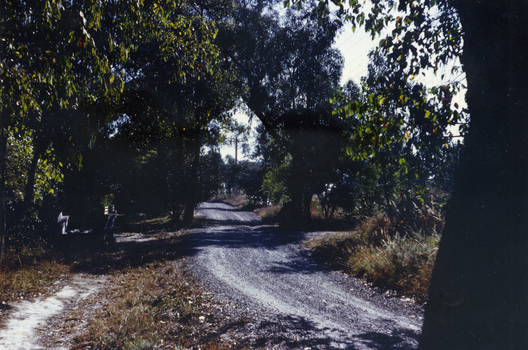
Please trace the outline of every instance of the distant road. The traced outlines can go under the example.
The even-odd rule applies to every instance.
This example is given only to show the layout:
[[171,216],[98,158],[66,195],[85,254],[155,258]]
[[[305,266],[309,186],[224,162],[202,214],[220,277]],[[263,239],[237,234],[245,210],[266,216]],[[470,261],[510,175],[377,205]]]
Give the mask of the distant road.
[[197,253],[192,260],[191,268],[209,290],[247,315],[248,331],[255,347],[290,349],[415,349],[422,322],[422,310],[411,302],[388,297],[383,293],[369,288],[360,280],[330,271],[313,260],[302,245],[306,234],[281,230],[277,227],[263,224],[254,213],[241,211],[223,203],[203,203],[197,211],[196,216],[204,221],[204,227],[195,231],[194,245]]

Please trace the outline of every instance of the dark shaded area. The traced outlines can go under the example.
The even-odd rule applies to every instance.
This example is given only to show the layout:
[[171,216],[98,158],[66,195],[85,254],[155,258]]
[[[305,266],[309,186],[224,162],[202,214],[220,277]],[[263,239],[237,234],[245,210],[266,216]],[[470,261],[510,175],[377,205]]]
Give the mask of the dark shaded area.
[[171,231],[175,227],[170,222],[158,221],[151,222],[141,221],[129,223],[120,223],[121,218],[117,218],[117,225],[124,224],[116,227],[116,244],[108,244],[102,239],[103,231],[95,229],[82,232],[75,232],[64,235],[52,236],[54,249],[60,253],[63,261],[72,265],[72,270],[76,272],[84,272],[96,274],[102,274],[131,267],[136,267],[150,263],[175,260],[187,255],[190,251],[187,236]]
[[471,114],[469,133],[465,140],[465,148],[455,180],[453,194],[446,213],[446,224],[430,286],[429,304],[426,310],[420,349],[440,349],[528,349],[528,234],[528,160],[527,136],[528,124],[528,96],[525,91],[528,71],[524,54],[528,48],[526,20],[528,16],[528,3],[524,1],[511,1],[506,4],[489,1],[468,1],[454,1],[464,32],[464,54],[461,59],[466,71],[468,91],[466,97]]

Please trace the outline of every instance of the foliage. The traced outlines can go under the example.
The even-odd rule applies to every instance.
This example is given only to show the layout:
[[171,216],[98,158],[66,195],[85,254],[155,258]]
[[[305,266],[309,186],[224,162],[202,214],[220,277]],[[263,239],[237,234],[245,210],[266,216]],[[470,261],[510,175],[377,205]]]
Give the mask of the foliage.
[[[128,2],[124,1],[97,3],[82,2],[43,1],[22,3],[5,1],[1,5],[1,36],[0,83],[2,147],[0,146],[2,170],[5,166],[5,147],[8,134],[18,140],[31,141],[26,147],[34,149],[30,167],[24,166],[26,181],[22,203],[16,210],[14,221],[19,221],[31,206],[35,196],[39,202],[43,191],[55,191],[56,187],[46,188],[47,178],[43,178],[37,164],[53,163],[53,169],[66,166],[71,174],[71,167],[81,164],[83,151],[92,146],[96,136],[110,120],[117,117],[126,82],[146,71],[149,65],[133,56],[148,46],[162,60],[176,67],[169,79],[183,81],[189,76],[198,78],[205,73],[211,74],[218,54],[212,41],[217,33],[214,24],[186,2]],[[52,174],[48,172],[47,177],[62,178],[58,171]],[[4,238],[4,224],[2,224],[2,242]],[[130,64],[135,64],[135,71],[130,69]],[[2,182],[2,193],[6,184]]]
[[290,176],[289,171],[290,173],[291,164],[290,166],[291,159],[287,158],[286,161],[279,166],[274,168],[267,172],[264,176],[262,188],[267,197],[271,200],[272,203],[276,205],[280,203],[289,202],[290,200],[286,183],[287,183],[287,180]]
[[[294,212],[291,216],[308,222],[310,214],[308,202],[317,187],[326,181],[323,169],[331,171],[323,161],[333,159],[337,152],[335,138],[340,133],[336,128],[337,120],[330,115],[328,101],[340,78],[343,62],[341,54],[331,47],[340,24],[329,19],[320,26],[315,15],[308,13],[299,14],[294,11],[287,11],[282,21],[278,20],[273,11],[260,4],[239,5],[233,13],[232,21],[221,27],[218,36],[222,53],[238,73],[238,84],[244,88],[241,98],[254,115],[258,117],[262,124],[259,137],[261,141],[256,151],[263,155],[266,168],[270,169],[284,162],[285,157],[291,157],[291,169],[287,187]],[[300,173],[313,175],[306,181],[297,181]],[[315,130],[325,135],[321,138],[313,138]],[[320,154],[332,154],[324,159]]]
[[[8,137],[7,144],[7,155],[6,186],[10,192],[8,205],[12,202],[19,202],[24,200],[25,190],[25,186],[28,180],[27,176],[34,152],[32,141],[30,134],[26,133],[19,140],[12,135]],[[44,197],[48,193],[53,194],[57,191],[63,179],[63,175],[60,171],[60,164],[53,155],[53,149],[48,149],[44,158],[39,160],[35,175],[35,190],[34,200],[38,206],[42,205]]]
[[390,232],[395,230],[390,221],[383,217],[378,217],[365,222],[355,231],[326,237],[312,241],[308,243],[309,248],[313,250],[314,256],[325,261],[335,268],[344,270],[349,274],[364,278],[378,287],[391,290],[403,295],[410,296],[421,302],[427,301],[427,291],[438,248],[440,237],[437,233],[412,232],[404,236],[397,233],[391,236]]
[[[352,22],[353,26],[363,26],[374,35],[391,23],[394,27],[388,37],[380,41],[380,46],[388,51],[389,62],[394,67],[396,87],[404,86],[406,74],[414,75],[428,68],[436,72],[440,63],[459,59],[467,79],[466,99],[471,116],[469,131],[464,140],[464,149],[446,213],[447,219],[431,284],[430,295],[420,343],[422,349],[527,347],[528,337],[522,325],[526,323],[528,305],[525,300],[527,288],[525,263],[528,240],[525,234],[528,203],[528,187],[525,180],[528,175],[526,139],[526,113],[527,97],[524,92],[528,73],[522,53],[526,48],[528,3],[516,1],[500,3],[489,0],[477,1],[375,1],[366,6],[361,1],[349,1],[350,6],[344,17]],[[441,86],[430,92],[436,95],[438,108],[454,107],[448,119],[438,118],[452,125],[460,118],[457,105],[452,105],[449,97],[457,88],[457,81],[447,86]],[[323,16],[328,10],[328,1],[320,1],[317,10]],[[440,128],[438,134],[445,135],[445,130]],[[331,2],[341,5],[345,4],[339,0]]]

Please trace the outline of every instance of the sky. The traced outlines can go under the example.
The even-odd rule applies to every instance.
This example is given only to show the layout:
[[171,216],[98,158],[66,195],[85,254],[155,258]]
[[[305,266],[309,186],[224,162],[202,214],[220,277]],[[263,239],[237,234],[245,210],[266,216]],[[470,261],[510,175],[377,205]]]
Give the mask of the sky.
[[[342,85],[351,79],[359,84],[362,77],[367,75],[369,62],[368,53],[373,49],[379,45],[379,42],[386,34],[377,37],[373,40],[370,35],[360,28],[353,33],[350,25],[345,24],[343,31],[337,37],[333,47],[340,50],[345,60],[341,82]],[[436,76],[431,72],[427,72],[425,77],[419,76],[416,80],[424,83],[430,87],[452,80],[459,80],[465,78],[462,76],[452,76],[449,68],[445,67],[440,69]],[[220,148],[221,153],[224,158],[228,155],[234,158],[235,151],[233,146],[226,145]],[[457,104],[463,108],[465,105],[463,93],[459,93],[452,102]],[[234,116],[240,123],[248,124],[249,120],[248,116],[242,113],[239,113]],[[245,159],[239,149],[238,156],[239,160]],[[253,129],[257,124],[258,120],[253,120],[252,124]],[[451,132],[456,135],[458,131],[452,130]]]

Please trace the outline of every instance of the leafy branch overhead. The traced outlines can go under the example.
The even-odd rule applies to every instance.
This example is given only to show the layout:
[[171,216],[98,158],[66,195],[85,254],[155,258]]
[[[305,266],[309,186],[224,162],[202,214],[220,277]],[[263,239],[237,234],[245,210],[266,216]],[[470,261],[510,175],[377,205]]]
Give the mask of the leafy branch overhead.
[[[458,133],[465,134],[469,114],[453,101],[453,97],[465,88],[459,79],[463,74],[460,64],[460,59],[462,52],[462,32],[457,12],[445,2],[389,1],[377,1],[368,6],[362,1],[340,1],[336,0],[331,2],[338,7],[337,17],[342,19],[355,30],[360,26],[374,38],[388,32],[379,42],[379,46],[371,55],[371,64],[369,68],[369,77],[364,82],[363,102],[354,101],[342,109],[345,114],[358,116],[371,121],[363,133],[375,135],[369,140],[382,147],[384,142],[380,142],[380,137],[394,121],[400,125],[400,138],[409,139],[413,131],[429,129],[426,133],[429,140],[431,134],[438,135],[438,146],[449,143],[454,128],[458,128]],[[441,75],[439,80],[444,81],[441,86],[427,88],[422,84],[415,82],[417,76],[436,75],[447,66],[457,78],[447,81],[445,76]],[[314,11],[325,16],[330,16],[328,2],[321,1]],[[382,109],[393,109],[389,120],[384,120],[380,115]],[[284,5],[289,6],[293,3],[301,8],[303,1],[285,1]],[[415,146],[423,145],[422,139]],[[376,87],[374,91],[369,87]]]

